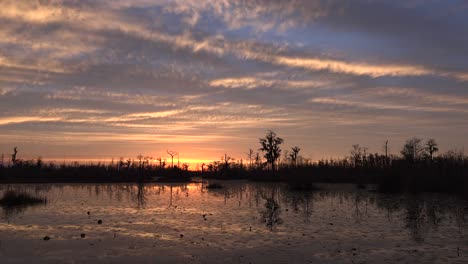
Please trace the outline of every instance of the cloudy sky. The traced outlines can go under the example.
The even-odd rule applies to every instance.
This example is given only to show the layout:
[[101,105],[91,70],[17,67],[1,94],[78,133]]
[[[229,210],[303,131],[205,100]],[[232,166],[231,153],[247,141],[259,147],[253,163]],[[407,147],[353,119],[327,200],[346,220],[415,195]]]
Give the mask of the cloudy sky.
[[9,155],[13,146],[18,146],[20,158],[79,159],[104,159],[135,156],[139,154],[167,158],[166,149],[179,151],[181,160],[187,161],[219,159],[225,152],[238,159],[245,158],[248,148],[258,149],[258,140],[269,128],[285,139],[284,148],[299,145],[305,157],[315,159],[347,156],[352,144],[360,143],[373,152],[381,152],[384,140],[389,139],[392,154],[397,154],[406,137],[437,138],[441,150],[468,147],[468,1],[444,0],[364,0],[360,1],[318,0],[238,0],[122,0],[94,1],[0,0],[0,152]]

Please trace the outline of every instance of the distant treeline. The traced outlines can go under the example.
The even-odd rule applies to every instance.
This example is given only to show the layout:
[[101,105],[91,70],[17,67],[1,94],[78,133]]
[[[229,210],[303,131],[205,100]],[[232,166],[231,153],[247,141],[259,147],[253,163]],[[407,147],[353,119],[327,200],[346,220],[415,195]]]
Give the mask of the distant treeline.
[[[249,148],[245,159],[235,159],[226,154],[218,161],[198,165],[197,170],[191,171],[188,164],[176,165],[172,162],[168,164],[163,160],[140,155],[135,159],[121,159],[116,162],[85,165],[77,163],[65,164],[45,163],[39,158],[35,160],[22,160],[17,158],[18,151],[16,147],[7,164],[2,160],[0,167],[0,182],[120,182],[151,181],[189,181],[194,177],[217,179],[242,179],[272,181],[285,181],[308,184],[316,182],[370,184],[377,184],[379,190],[385,192],[420,192],[424,191],[468,194],[468,157],[461,151],[450,151],[438,155],[438,145],[435,139],[424,140],[417,138],[407,139],[398,156],[388,153],[388,140],[383,145],[383,153],[369,153],[367,148],[357,144],[352,146],[348,156],[341,159],[326,159],[313,162],[301,156],[299,147],[295,146],[289,150],[282,151],[280,147],[284,140],[269,130],[265,137],[259,139],[260,147],[257,152]],[[179,153],[168,151],[172,158]]]
[[35,160],[23,160],[17,158],[18,151],[16,146],[10,160],[6,165],[3,159],[0,165],[0,182],[19,182],[33,182],[35,183],[42,182],[138,182],[155,181],[156,179],[160,181],[190,181],[192,172],[188,170],[188,165],[183,164],[182,168],[175,166],[166,166],[166,162],[162,162],[158,165],[150,163],[150,158],[139,155],[136,160],[132,159],[123,160],[123,158],[118,161],[107,164],[99,162],[95,164],[81,164],[77,162],[59,164],[52,162],[45,163],[40,157]]

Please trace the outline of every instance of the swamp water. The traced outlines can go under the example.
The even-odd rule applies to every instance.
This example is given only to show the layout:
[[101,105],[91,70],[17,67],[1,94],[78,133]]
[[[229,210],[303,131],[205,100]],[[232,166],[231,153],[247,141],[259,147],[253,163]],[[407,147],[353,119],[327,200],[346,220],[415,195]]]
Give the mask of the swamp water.
[[[306,191],[295,191],[286,184],[236,181],[215,181],[225,187],[220,189],[206,189],[206,183],[173,184],[56,184],[0,185],[0,197],[8,190],[16,190],[47,198],[47,203],[28,207],[12,208],[0,208],[0,263],[225,263],[468,263],[468,202],[449,195],[433,194],[423,194],[415,196],[402,194],[382,194],[357,188],[353,185],[318,185],[320,190]],[[51,240],[44,240],[47,235]]]

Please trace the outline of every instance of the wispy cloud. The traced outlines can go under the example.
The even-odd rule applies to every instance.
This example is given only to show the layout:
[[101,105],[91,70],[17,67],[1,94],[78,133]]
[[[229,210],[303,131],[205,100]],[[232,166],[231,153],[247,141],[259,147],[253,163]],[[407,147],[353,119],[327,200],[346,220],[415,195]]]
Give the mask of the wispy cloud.
[[[257,138],[268,129],[274,129],[303,143],[304,154],[337,155],[338,144],[356,143],[353,138],[339,135],[348,133],[374,139],[388,130],[401,142],[405,134],[423,134],[436,130],[434,137],[445,137],[447,145],[467,141],[457,135],[467,116],[468,48],[466,8],[456,3],[377,1],[303,0],[285,1],[249,0],[245,1],[123,0],[90,2],[62,1],[4,1],[0,3],[0,149],[25,139],[31,140],[43,145],[59,143],[114,146],[122,152],[172,144],[189,148],[232,149],[239,156],[243,156],[243,148],[257,144]],[[344,139],[334,147],[317,149],[313,146],[331,136]],[[446,127],[445,132],[435,129],[433,123]],[[105,151],[105,146],[92,151]]]

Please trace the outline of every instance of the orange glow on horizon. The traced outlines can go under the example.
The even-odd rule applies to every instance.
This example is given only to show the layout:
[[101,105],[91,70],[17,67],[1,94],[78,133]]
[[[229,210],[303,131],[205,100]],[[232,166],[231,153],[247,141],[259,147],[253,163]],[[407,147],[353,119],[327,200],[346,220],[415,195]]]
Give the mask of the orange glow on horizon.
[[[71,164],[77,162],[80,164],[96,164],[100,163],[105,165],[109,165],[112,163],[116,164],[120,159],[118,158],[74,158],[66,157],[64,158],[43,158],[43,162],[50,162],[58,164]],[[207,158],[204,159],[180,158],[178,162],[176,155],[174,158],[174,166],[177,167],[179,162],[180,168],[185,163],[189,163],[189,170],[197,170],[201,170],[201,166],[203,163],[206,165],[215,161],[219,161],[221,158],[215,158],[211,159]],[[171,157],[162,159],[165,163],[166,169],[171,167]],[[153,158],[150,162],[152,166],[159,166],[159,161]],[[139,159],[135,158],[129,158],[137,163]],[[128,157],[122,159],[125,161],[129,159]]]

